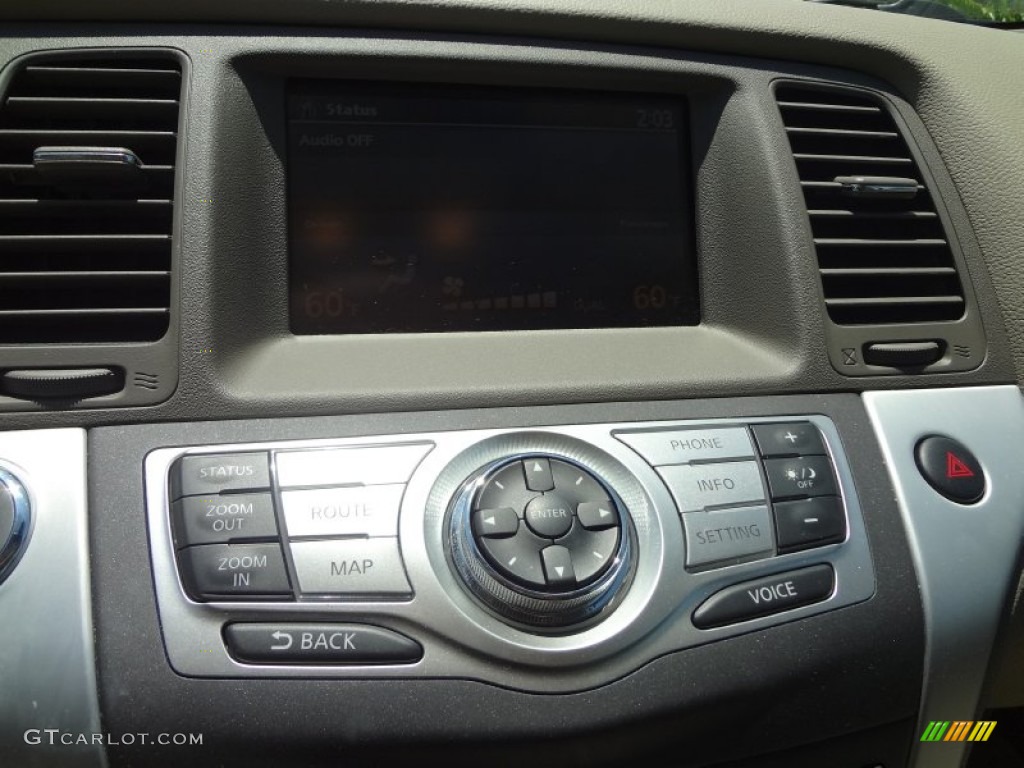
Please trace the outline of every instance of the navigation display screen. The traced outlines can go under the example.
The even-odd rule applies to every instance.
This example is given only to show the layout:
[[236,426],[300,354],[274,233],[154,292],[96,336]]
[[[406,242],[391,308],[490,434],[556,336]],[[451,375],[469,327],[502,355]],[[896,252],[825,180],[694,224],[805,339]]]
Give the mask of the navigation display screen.
[[547,90],[291,81],[288,96],[288,185],[291,330],[297,334],[410,333],[690,325],[699,322],[697,280],[685,155],[687,114],[681,98]]

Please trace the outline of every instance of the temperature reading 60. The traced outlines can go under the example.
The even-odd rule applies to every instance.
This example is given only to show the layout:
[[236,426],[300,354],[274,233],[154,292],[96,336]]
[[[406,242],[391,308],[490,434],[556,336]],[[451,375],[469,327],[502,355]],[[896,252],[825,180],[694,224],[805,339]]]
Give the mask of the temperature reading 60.
[[633,294],[633,303],[635,308],[639,310],[656,309],[663,309],[667,303],[667,294],[665,288],[661,285],[657,284],[653,285],[646,285],[642,284],[635,287]]
[[327,291],[313,291],[306,294],[305,301],[305,312],[308,317],[313,318],[329,317],[334,318],[340,317],[346,309],[342,290],[329,290]]

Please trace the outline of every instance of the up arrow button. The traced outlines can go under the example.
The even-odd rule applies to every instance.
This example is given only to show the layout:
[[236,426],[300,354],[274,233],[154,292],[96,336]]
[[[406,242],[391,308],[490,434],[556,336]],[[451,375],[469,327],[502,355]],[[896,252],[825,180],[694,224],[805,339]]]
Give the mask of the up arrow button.
[[529,490],[537,492],[545,492],[553,490],[555,488],[550,462],[547,458],[529,458],[524,461],[524,473],[526,485]]

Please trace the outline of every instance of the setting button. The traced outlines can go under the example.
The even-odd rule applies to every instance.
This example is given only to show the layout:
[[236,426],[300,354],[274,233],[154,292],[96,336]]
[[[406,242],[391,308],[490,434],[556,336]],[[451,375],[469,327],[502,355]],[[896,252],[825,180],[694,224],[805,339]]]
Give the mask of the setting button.
[[773,499],[814,496],[838,495],[830,459],[824,456],[786,459],[768,459],[764,463]]
[[774,545],[770,513],[766,506],[757,506],[706,512],[691,512],[683,515],[686,544],[686,567],[697,567],[719,562],[773,553]]
[[753,424],[752,429],[761,453],[765,457],[775,457],[809,455],[822,455],[826,453],[821,434],[815,426],[808,422],[791,422],[774,424]]
[[191,595],[198,599],[215,599],[222,596],[249,597],[268,595],[290,595],[291,591],[280,546],[275,543],[255,544],[213,544],[193,546],[179,552],[182,575]]
[[753,461],[660,467],[656,469],[668,486],[681,512],[693,511],[715,506],[736,505],[764,500],[765,494],[758,463]]
[[289,537],[335,536],[358,535],[377,537],[397,537],[400,505],[405,485],[392,484],[341,488],[282,491],[281,496],[282,506]]
[[264,490],[270,488],[269,462],[266,452],[250,453],[198,455],[180,457],[173,465],[170,474],[171,498],[176,499],[183,496],[214,494],[226,491],[251,490]]
[[526,485],[529,490],[537,492],[552,491],[555,487],[550,462],[547,458],[538,457],[527,459],[522,462]]
[[843,541],[846,536],[847,527],[842,502],[838,497],[819,496],[807,499],[774,503],[777,540],[780,552],[786,552]]
[[692,618],[694,625],[702,630],[748,620],[821,601],[830,596],[834,585],[834,572],[830,565],[818,565],[812,567],[747,582],[726,588],[712,596],[696,609]]
[[230,654],[239,661],[253,663],[290,664],[384,664],[413,663],[422,658],[422,648],[418,643],[393,631],[377,627],[355,624],[288,624],[236,623],[225,626],[224,639]]
[[267,493],[184,497],[172,504],[175,538],[177,547],[199,544],[222,543],[235,540],[269,538],[277,538],[278,532],[271,494]]
[[754,457],[754,452],[749,435],[744,426],[663,430],[632,432],[616,432],[614,436],[628,445],[653,466],[687,463],[693,461],[703,461]]
[[[558,538],[566,534],[572,526],[573,516],[572,505],[559,494],[552,492],[534,499],[526,506],[525,515],[526,522],[534,533],[547,538]],[[526,461],[527,466],[532,461]]]
[[409,595],[412,591],[406,576],[397,538],[360,538],[348,539],[292,542],[290,546],[300,589],[304,594],[351,595]]
[[515,510],[510,508],[500,508],[498,509],[484,509],[476,510],[473,514],[472,524],[474,535],[492,538],[502,538],[514,536],[518,530],[519,524],[519,519]]

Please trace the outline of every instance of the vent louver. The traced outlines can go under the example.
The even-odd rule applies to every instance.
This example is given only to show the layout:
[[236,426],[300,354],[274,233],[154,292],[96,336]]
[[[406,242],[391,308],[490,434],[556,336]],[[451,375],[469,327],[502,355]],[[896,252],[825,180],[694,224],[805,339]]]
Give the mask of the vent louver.
[[793,153],[808,211],[828,313],[833,322],[840,325],[900,324],[954,321],[965,315],[965,299],[950,246],[925,181],[903,135],[883,102],[861,91],[788,85],[777,86],[776,97]]
[[153,341],[165,335],[169,325],[174,179],[182,69],[173,56],[139,58],[62,56],[35,57],[13,74],[0,108],[0,343],[83,343]]

